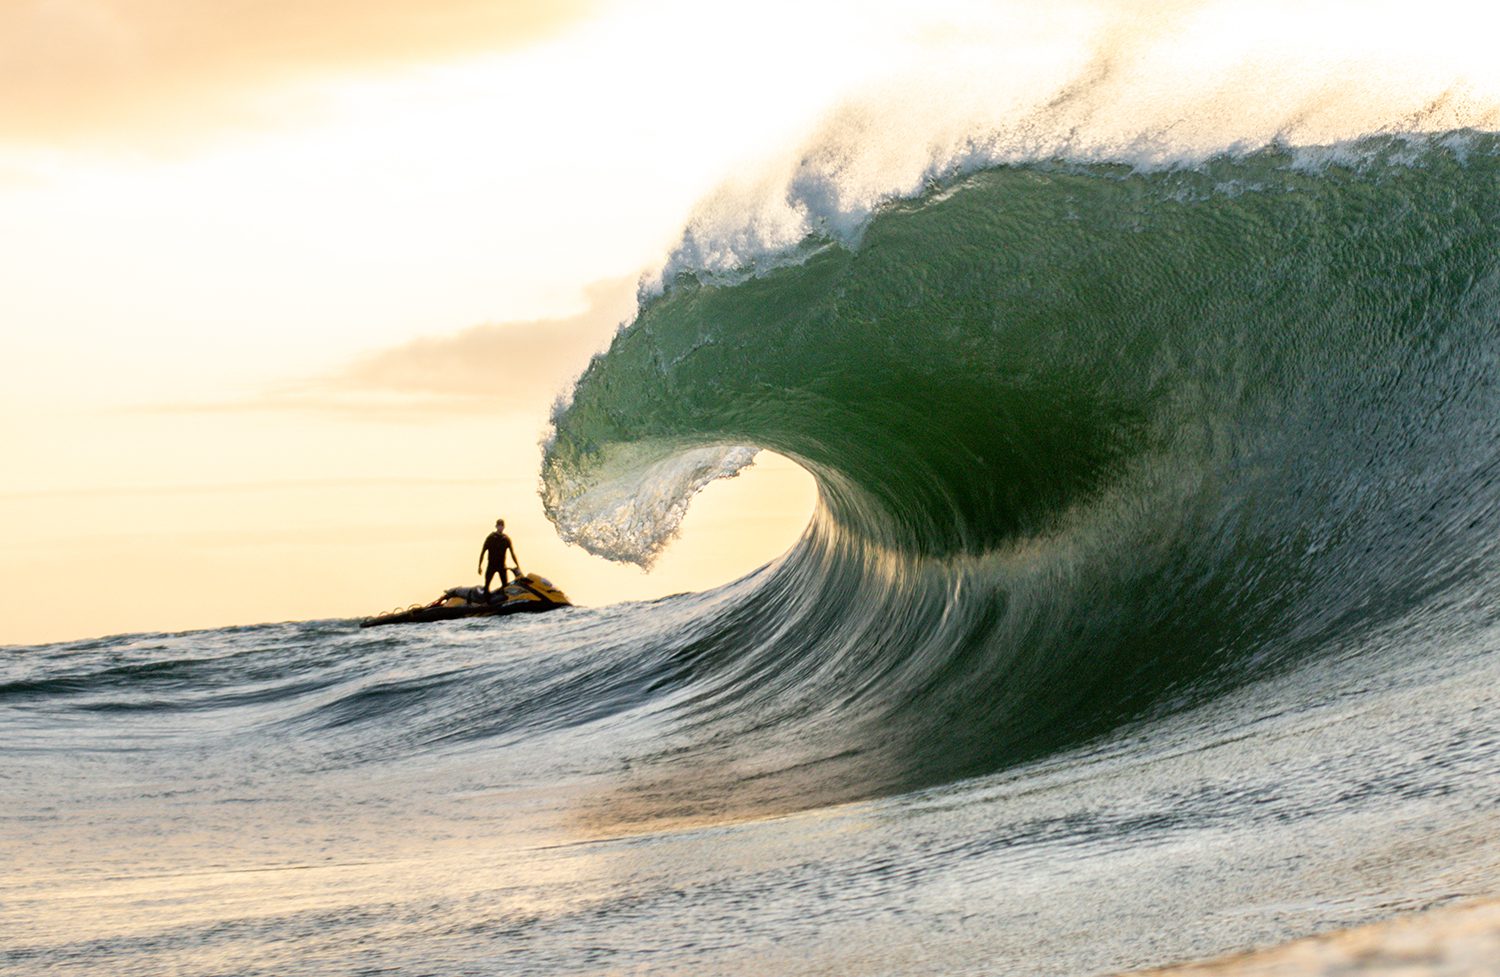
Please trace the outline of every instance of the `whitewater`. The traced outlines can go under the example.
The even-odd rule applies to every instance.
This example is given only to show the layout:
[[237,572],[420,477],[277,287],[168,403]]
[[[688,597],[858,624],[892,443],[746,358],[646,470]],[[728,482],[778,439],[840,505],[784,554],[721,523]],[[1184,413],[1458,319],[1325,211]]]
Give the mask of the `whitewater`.
[[[784,161],[706,201],[627,324],[556,407],[540,473],[543,502],[562,536],[607,558],[648,564],[676,532],[694,492],[773,450],[813,476],[820,500],[801,539],[779,559],[722,588],[635,604],[371,630],[332,620],[0,648],[0,969],[19,974],[1105,974],[1211,956],[1500,892],[1500,144],[1491,97],[1409,59],[1375,77],[1347,50],[1306,97],[1263,110],[1258,96],[1209,113],[1160,56],[1194,29],[1177,19],[1170,35],[1104,31],[1108,44],[1007,70],[1030,79],[982,126],[972,99],[923,117],[887,92],[849,109]],[[1183,5],[1180,17],[1242,12],[1244,7]],[[1254,62],[1212,79],[1254,77]]]

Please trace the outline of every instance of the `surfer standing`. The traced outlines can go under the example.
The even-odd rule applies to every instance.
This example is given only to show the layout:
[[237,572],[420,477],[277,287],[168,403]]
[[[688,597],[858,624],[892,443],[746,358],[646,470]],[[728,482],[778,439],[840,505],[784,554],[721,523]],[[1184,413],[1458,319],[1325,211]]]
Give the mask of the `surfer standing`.
[[[494,531],[486,537],[480,554],[478,571],[484,574],[484,590],[488,593],[491,578],[496,574],[500,575],[503,589],[508,583],[508,569],[506,565],[506,553],[509,552],[517,577],[522,576],[518,558],[511,540],[504,532],[504,519],[497,519]],[[484,569],[486,556],[488,557],[488,570]]]

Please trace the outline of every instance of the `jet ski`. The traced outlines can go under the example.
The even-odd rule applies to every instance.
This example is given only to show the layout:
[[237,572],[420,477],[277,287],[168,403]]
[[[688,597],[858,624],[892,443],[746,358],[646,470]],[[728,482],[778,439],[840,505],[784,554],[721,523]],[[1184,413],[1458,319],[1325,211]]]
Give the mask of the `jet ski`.
[[537,613],[572,605],[566,595],[548,580],[536,574],[529,573],[518,577],[502,589],[489,592],[479,586],[448,588],[441,597],[425,605],[416,604],[361,620],[361,628],[392,624],[416,623],[485,616],[503,616],[518,613]]

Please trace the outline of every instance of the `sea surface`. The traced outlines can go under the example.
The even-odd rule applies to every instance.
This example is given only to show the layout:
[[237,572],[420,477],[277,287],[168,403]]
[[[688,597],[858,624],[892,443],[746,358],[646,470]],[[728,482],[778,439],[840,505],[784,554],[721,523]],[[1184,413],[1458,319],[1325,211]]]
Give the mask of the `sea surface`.
[[1500,138],[1468,130],[1297,149],[1278,146],[1156,167],[1052,159],[968,167],[880,205],[854,234],[814,234],[772,262],[671,274],[558,410],[542,469],[544,502],[563,536],[607,556],[647,563],[671,535],[694,491],[767,449],[793,459],[816,479],[821,501],[803,537],[781,559],[715,591],[543,615],[361,630],[357,621],[322,621],[0,648],[0,973],[53,975],[1092,975],[1200,958],[1497,892],[1500,878]]

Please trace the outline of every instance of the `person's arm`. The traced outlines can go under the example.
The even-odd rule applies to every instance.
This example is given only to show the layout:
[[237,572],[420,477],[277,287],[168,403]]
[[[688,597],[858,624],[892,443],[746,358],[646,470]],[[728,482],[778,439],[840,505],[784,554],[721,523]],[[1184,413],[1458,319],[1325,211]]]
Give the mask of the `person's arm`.
[[477,568],[476,573],[482,573],[485,556],[488,551],[488,537],[482,545]]
[[521,569],[519,565],[519,559],[512,542],[507,538],[507,547],[510,553],[514,568],[517,574],[521,574]]

